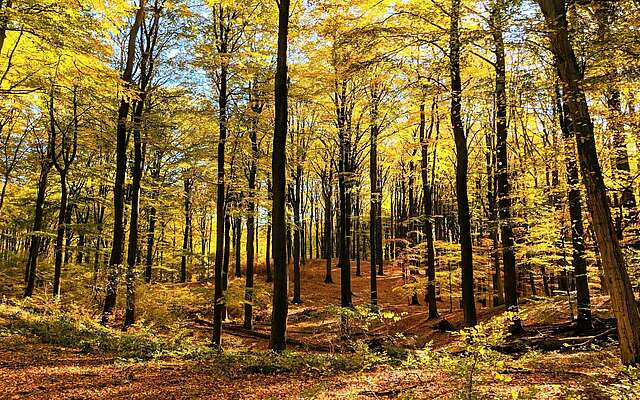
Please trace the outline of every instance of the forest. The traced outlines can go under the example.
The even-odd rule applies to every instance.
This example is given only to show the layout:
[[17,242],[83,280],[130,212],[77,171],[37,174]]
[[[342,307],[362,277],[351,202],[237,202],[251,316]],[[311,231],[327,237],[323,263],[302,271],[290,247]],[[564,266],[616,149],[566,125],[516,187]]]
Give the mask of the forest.
[[640,399],[640,0],[0,0],[0,376],[0,399]]

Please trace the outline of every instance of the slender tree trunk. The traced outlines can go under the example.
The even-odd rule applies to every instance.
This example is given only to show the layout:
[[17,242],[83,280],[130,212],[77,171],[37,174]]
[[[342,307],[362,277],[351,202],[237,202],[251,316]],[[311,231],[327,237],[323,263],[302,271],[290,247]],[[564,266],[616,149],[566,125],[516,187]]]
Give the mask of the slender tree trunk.
[[[377,306],[378,302],[377,279],[377,259],[379,242],[378,238],[380,233],[377,229],[378,212],[381,194],[378,187],[377,166],[377,144],[378,128],[377,124],[372,124],[370,128],[370,154],[369,167],[371,192],[370,203],[370,301],[373,306]],[[377,116],[377,107],[373,106],[372,113],[372,121]]]
[[[157,210],[152,204],[149,208],[148,215],[149,220],[148,224],[147,239],[147,245],[145,273],[144,278],[146,283],[150,283],[152,278],[153,257],[154,251],[155,232],[156,218],[156,214]],[[155,195],[151,195],[151,202],[155,201]]]
[[[116,169],[113,200],[114,204],[114,220],[113,235],[105,298],[102,315],[102,323],[106,324],[112,314],[116,303],[118,275],[118,270],[123,263],[124,242],[125,238],[124,213],[124,193],[127,162],[127,121],[131,102],[127,96],[122,96],[118,112],[116,138]],[[144,18],[146,0],[141,0],[129,35],[125,68],[121,79],[129,86],[133,85],[132,76],[136,50],[136,39]]]
[[333,189],[332,182],[333,174],[331,170],[327,173],[325,169],[323,175],[324,215],[324,227],[325,253],[326,265],[324,282],[328,284],[333,283],[332,274],[333,237],[332,205]]
[[300,215],[301,193],[302,168],[299,164],[296,168],[296,173],[294,179],[294,187],[292,192],[291,201],[293,208],[293,213],[294,223],[292,227],[293,245],[293,263],[294,283],[293,304],[298,304],[302,303],[301,298],[301,273],[300,269],[301,247],[301,231],[303,228]]
[[455,140],[457,160],[456,171],[456,188],[458,212],[458,222],[460,233],[462,280],[462,291],[464,318],[464,326],[474,326],[477,322],[475,305],[472,251],[472,244],[468,195],[467,189],[468,157],[467,141],[461,115],[461,90],[462,92],[460,73],[460,40],[459,35],[460,7],[460,0],[452,0],[450,35],[450,62],[451,84],[451,122]]
[[[228,286],[229,269],[230,261],[230,256],[232,239],[231,232],[231,219],[228,214],[225,216],[224,229],[224,253],[223,257],[222,278],[222,289],[223,293],[226,293]],[[227,319],[228,315],[227,311],[226,304],[225,304],[222,310],[222,317],[223,321]]]
[[424,201],[424,212],[423,216],[427,247],[427,283],[425,300],[428,304],[429,314],[428,319],[434,319],[438,318],[435,279],[435,251],[433,227],[433,201],[432,188],[429,180],[428,141],[431,137],[431,133],[433,126],[433,115],[434,107],[432,107],[432,112],[431,123],[428,138],[426,134],[426,122],[424,98],[420,105],[420,123],[419,127],[421,146],[421,170],[422,186]]
[[65,230],[65,223],[68,193],[67,192],[66,171],[60,173],[60,179],[61,197],[60,201],[56,239],[55,246],[55,259],[54,270],[53,293],[55,297],[60,297],[61,270],[63,261],[63,245]]
[[252,156],[249,169],[248,184],[249,194],[248,203],[247,226],[246,253],[246,271],[245,292],[244,315],[244,328],[249,330],[253,329],[252,308],[253,310],[254,260],[255,219],[254,215],[256,207],[255,204],[255,185],[257,170],[256,164],[258,155],[257,132],[257,121],[254,121],[254,126],[250,133],[252,149]]
[[584,231],[581,202],[581,195],[579,187],[579,173],[575,155],[574,130],[570,116],[565,114],[565,108],[562,103],[562,96],[559,88],[556,84],[556,109],[564,139],[564,149],[567,177],[567,183],[569,187],[568,198],[573,251],[572,258],[572,264],[575,276],[576,284],[577,318],[577,324],[578,330],[584,331],[592,328],[592,323],[590,307],[590,298],[588,282],[587,267],[585,256]]
[[356,276],[362,276],[361,270],[360,249],[360,195],[359,189],[356,193],[355,210],[355,218],[353,240],[355,249],[354,249],[356,261]]
[[73,230],[71,227],[72,220],[72,216],[75,205],[72,201],[70,204],[67,199],[67,204],[65,212],[64,224],[65,228],[65,235],[64,254],[64,258],[63,265],[67,265],[71,258],[71,248],[73,236]]
[[[49,153],[41,162],[41,167],[38,185],[35,208],[35,214],[29,250],[29,254],[25,274],[26,285],[24,294],[24,298],[32,296],[35,283],[37,267],[37,260],[41,242],[41,232],[43,228],[44,210],[44,206],[46,195],[46,191],[48,180],[48,175],[52,165]],[[48,154],[50,146],[48,146]]]
[[[271,268],[271,246],[272,224],[272,212],[269,208],[268,215],[268,220],[266,236],[266,255],[265,259],[266,275],[266,280],[268,283],[273,282],[273,278]],[[271,185],[271,180],[269,179],[267,183],[268,185],[269,198],[271,199],[272,188]]]
[[241,249],[242,227],[242,217],[236,217],[234,224],[235,229],[234,232],[235,233],[234,237],[234,250],[235,254],[234,258],[235,266],[235,277],[242,277],[241,262]]
[[[376,239],[377,243],[376,248],[377,255],[376,256],[378,268],[377,275],[384,275],[384,260],[383,253],[384,249],[383,245],[385,232],[384,231],[382,219],[382,186],[379,180],[377,187],[378,189],[379,199],[376,206]],[[395,246],[395,243],[392,245]]]
[[190,249],[189,242],[192,228],[191,213],[191,192],[192,180],[188,177],[184,177],[184,201],[185,223],[183,235],[183,240],[180,273],[180,282],[183,283],[187,282],[187,266],[189,258],[189,253]]
[[[221,338],[223,314],[226,309],[226,303],[224,293],[225,277],[223,271],[223,254],[225,251],[224,242],[226,216],[225,203],[225,173],[224,169],[225,159],[225,146],[227,138],[227,78],[228,72],[226,63],[223,62],[219,70],[220,88],[218,101],[219,113],[219,134],[217,150],[217,186],[216,209],[216,247],[215,270],[214,299],[213,322],[212,343],[215,348],[220,348],[221,344]],[[222,42],[220,54],[227,54],[226,42]]]
[[275,86],[275,120],[272,157],[273,199],[272,214],[273,232],[274,279],[270,350],[281,351],[286,348],[286,332],[288,308],[288,274],[286,262],[286,223],[285,218],[286,162],[286,142],[288,118],[287,57],[287,46],[289,11],[290,0],[280,0],[278,4],[279,12],[277,58]]
[[[508,169],[507,140],[507,107],[505,55],[503,33],[502,10],[505,5],[499,0],[494,6],[491,14],[492,32],[494,43],[494,51],[496,58],[495,68],[496,76],[495,88],[496,110],[496,169],[497,191],[497,203],[502,245],[504,275],[505,305],[509,311],[518,312],[518,296],[514,237],[511,222],[511,204]],[[521,319],[517,318],[512,321],[511,331],[522,331]]]
[[144,104],[144,94],[143,94],[135,109],[133,136],[134,140],[134,162],[132,170],[131,203],[130,224],[127,254],[126,289],[126,308],[124,325],[125,329],[130,326],[135,322],[135,269],[138,253],[138,227],[141,184],[143,168],[143,154],[140,127]]

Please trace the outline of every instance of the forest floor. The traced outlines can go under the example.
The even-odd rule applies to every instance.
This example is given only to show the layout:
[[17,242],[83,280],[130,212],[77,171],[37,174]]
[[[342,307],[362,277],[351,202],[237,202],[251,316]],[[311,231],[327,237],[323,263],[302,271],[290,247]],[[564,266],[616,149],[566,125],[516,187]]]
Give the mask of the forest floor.
[[[578,337],[571,324],[567,297],[525,302],[522,314],[526,333],[494,344],[495,337],[480,329],[465,348],[456,332],[443,330],[443,319],[459,330],[462,311],[448,300],[438,303],[441,319],[427,322],[427,310],[421,297],[419,305],[410,306],[406,293],[399,289],[403,283],[402,271],[389,265],[379,280],[379,298],[384,317],[361,311],[352,317],[350,341],[342,339],[339,330],[340,311],[335,305],[340,301],[339,270],[333,269],[334,284],[324,284],[324,262],[319,260],[302,267],[302,304],[289,306],[288,334],[292,342],[287,353],[278,356],[267,351],[270,308],[270,299],[263,275],[257,278],[254,332],[242,330],[242,278],[231,278],[229,293],[229,320],[224,329],[224,353],[208,351],[211,283],[141,285],[138,291],[139,324],[125,334],[114,328],[101,328],[95,322],[100,305],[91,296],[90,274],[79,276],[57,304],[42,295],[25,302],[10,299],[19,297],[20,279],[5,279],[1,287],[0,318],[0,398],[19,399],[102,399],[341,399],[395,398],[404,399],[500,398],[509,399],[587,399],[634,398],[638,393],[638,371],[621,368],[607,313],[601,310],[608,300],[603,296],[593,296],[597,328]],[[367,304],[369,299],[369,264],[362,262],[363,277],[352,277],[354,304]],[[477,307],[483,325],[502,310]],[[9,266],[5,278],[19,276],[17,264],[14,272]],[[68,269],[69,280],[76,275]],[[530,349],[522,343],[535,343]]]

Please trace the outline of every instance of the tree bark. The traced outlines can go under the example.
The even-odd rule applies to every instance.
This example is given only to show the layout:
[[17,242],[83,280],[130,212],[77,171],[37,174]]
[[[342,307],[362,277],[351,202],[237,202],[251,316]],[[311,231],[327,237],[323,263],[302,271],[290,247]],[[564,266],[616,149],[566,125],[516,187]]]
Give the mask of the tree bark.
[[272,206],[274,277],[270,349],[277,351],[286,350],[286,332],[288,308],[288,274],[286,260],[286,223],[285,219],[286,161],[286,141],[288,121],[287,53],[288,24],[290,0],[280,0],[278,4],[279,10],[277,57],[275,88],[275,119],[272,158],[273,200]]
[[612,309],[616,319],[623,364],[640,363],[640,316],[626,268],[624,256],[614,228],[605,186],[597,154],[593,127],[582,83],[583,73],[577,61],[569,36],[566,15],[566,4],[564,0],[537,0],[544,15],[559,77],[562,83],[563,99],[567,105],[567,114],[571,120],[571,127],[576,138],[580,167],[587,195],[587,203],[603,262],[606,283],[611,297]]
[[[254,269],[254,250],[255,228],[255,211],[256,207],[255,202],[258,149],[257,134],[257,120],[254,120],[252,128],[250,132],[251,150],[251,158],[248,177],[248,187],[249,191],[248,202],[247,225],[246,252],[246,269],[245,292],[244,315],[244,328],[249,330],[253,329],[253,321],[252,317],[253,303]],[[257,107],[252,107],[253,112],[257,111]]]
[[333,172],[329,166],[329,171],[323,170],[322,178],[324,203],[324,248],[326,263],[324,283],[328,284],[333,283],[332,274],[333,237],[332,204],[333,190],[333,186],[332,182],[333,178]]
[[[125,238],[124,215],[124,191],[127,162],[127,120],[131,103],[128,97],[122,95],[118,112],[116,138],[116,170],[113,201],[114,205],[114,221],[112,247],[109,262],[109,266],[105,298],[102,315],[102,323],[106,325],[116,304],[118,271],[123,262],[124,242]],[[133,85],[132,76],[136,50],[136,39],[144,18],[146,0],[141,0],[134,19],[129,35],[125,68],[122,75],[122,79],[127,87]]]
[[456,188],[458,212],[458,222],[460,234],[462,280],[462,290],[464,321],[465,326],[471,327],[477,324],[474,293],[474,286],[472,252],[472,244],[468,195],[467,189],[468,157],[467,141],[461,115],[461,102],[460,53],[459,25],[460,17],[460,0],[452,0],[450,34],[450,63],[451,85],[451,121],[456,149]]
[[562,103],[562,97],[559,86],[557,84],[555,90],[556,109],[564,140],[564,149],[567,177],[567,183],[569,187],[568,196],[573,251],[572,262],[576,283],[577,319],[578,330],[587,330],[592,328],[592,323],[590,307],[590,298],[588,282],[587,267],[585,256],[584,229],[582,216],[581,197],[579,186],[579,173],[575,155],[574,129],[570,116],[565,114],[565,108]]
[[[219,90],[218,103],[219,113],[218,117],[219,125],[219,135],[217,149],[217,185],[216,208],[216,252],[215,265],[214,300],[212,342],[213,348],[220,348],[221,344],[222,322],[224,313],[226,309],[225,292],[225,287],[226,274],[223,274],[223,255],[225,252],[225,226],[227,219],[226,213],[225,188],[225,172],[224,168],[225,160],[225,148],[227,137],[227,103],[228,92],[227,88],[228,72],[228,66],[224,60],[224,55],[219,72]],[[225,55],[228,53],[228,44],[226,40],[222,40],[219,44],[218,53]],[[224,23],[220,22],[220,30],[225,30]],[[226,38],[225,32],[220,32],[220,38]],[[222,19],[223,15],[219,15],[218,18]],[[222,14],[222,6],[219,7]]]
[[183,181],[184,191],[184,198],[183,205],[184,203],[185,223],[183,237],[180,273],[180,282],[183,283],[187,282],[188,269],[187,266],[189,258],[189,252],[190,248],[189,244],[189,240],[192,228],[191,213],[191,195],[192,179],[188,177],[184,177]]
[[[497,204],[501,235],[504,275],[504,299],[507,310],[518,313],[517,275],[516,270],[515,247],[511,218],[511,204],[508,165],[507,142],[507,103],[505,54],[503,34],[503,9],[506,5],[498,0],[491,12],[492,34],[494,43],[495,65],[496,78],[495,83],[495,93],[496,109],[495,113],[496,125],[496,169],[497,191]],[[511,331],[522,331],[522,326],[519,318],[512,320]]]
[[[426,130],[426,123],[424,95],[420,105],[420,122],[419,126],[421,147],[421,173],[424,211],[423,215],[424,227],[427,245],[427,274],[427,283],[425,300],[427,301],[429,310],[428,319],[430,320],[438,318],[435,279],[435,254],[433,224],[433,199],[432,188],[430,183],[428,155],[429,151],[429,142],[433,127],[434,111],[435,107],[432,108],[431,122],[429,132],[427,137]],[[434,106],[436,103],[434,98]]]

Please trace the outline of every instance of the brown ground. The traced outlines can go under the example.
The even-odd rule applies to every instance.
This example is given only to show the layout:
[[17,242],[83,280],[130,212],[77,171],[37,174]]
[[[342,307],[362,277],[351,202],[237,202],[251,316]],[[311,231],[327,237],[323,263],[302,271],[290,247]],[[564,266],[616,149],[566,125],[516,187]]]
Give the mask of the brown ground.
[[[169,359],[146,362],[125,362],[108,355],[84,354],[78,350],[43,344],[35,338],[13,335],[0,336],[0,398],[23,399],[83,399],[87,398],[132,399],[285,399],[314,398],[319,399],[348,398],[416,398],[420,399],[451,398],[460,386],[460,382],[436,370],[410,370],[383,366],[369,372],[339,373],[331,375],[282,373],[276,374],[252,374],[229,371],[222,375],[207,361]],[[606,398],[592,390],[594,384],[610,382],[618,367],[614,351],[607,350],[598,352],[552,353],[541,356],[538,365],[507,369],[510,382],[497,384],[493,380],[481,378],[480,387],[489,398],[511,398],[511,391],[536,393],[531,398],[545,399],[566,398],[566,393],[575,390],[590,398]],[[333,269],[334,284],[324,285],[324,262],[311,262],[302,268],[302,305],[290,305],[289,334],[295,340],[324,346],[338,343],[336,324],[325,308],[327,304],[339,304],[339,270]],[[431,340],[436,347],[446,346],[453,340],[451,334],[431,329],[434,322],[426,321],[426,305],[408,306],[408,298],[393,289],[402,284],[401,271],[387,267],[386,274],[378,280],[380,305],[399,313],[407,313],[399,321],[371,328],[370,336],[403,331],[406,337],[404,342],[419,346]],[[366,304],[369,299],[369,264],[362,262],[363,277],[352,277],[354,304]],[[241,336],[236,332],[225,334],[223,340],[236,346],[240,340],[244,348],[266,349],[268,339]],[[457,326],[460,322],[460,311],[455,309],[450,314],[448,302],[440,305],[441,316]],[[256,314],[256,331],[269,332],[265,321],[269,311],[257,309]],[[208,337],[208,328],[194,319],[195,336]],[[497,311],[479,308],[480,319],[485,319]],[[208,319],[207,310],[202,310],[202,319]],[[231,310],[231,316],[239,315],[237,310]]]

